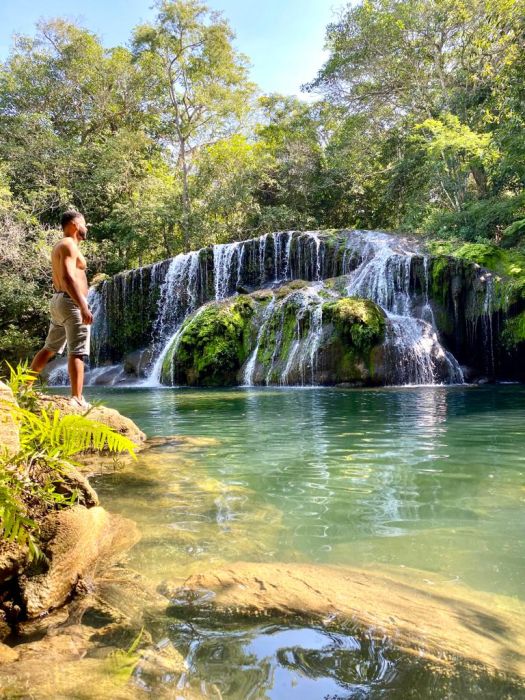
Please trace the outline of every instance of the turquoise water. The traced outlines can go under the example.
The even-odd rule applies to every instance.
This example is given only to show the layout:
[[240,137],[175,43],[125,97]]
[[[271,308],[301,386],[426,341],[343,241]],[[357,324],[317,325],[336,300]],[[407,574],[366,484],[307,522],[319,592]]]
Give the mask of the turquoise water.
[[[87,390],[90,399],[99,399],[135,420],[150,437],[186,436],[185,440],[159,440],[129,468],[96,478],[95,485],[105,508],[135,519],[144,537],[130,554],[131,565],[157,583],[182,580],[188,575],[233,561],[289,562],[387,567],[393,571],[415,570],[414,575],[432,586],[446,582],[525,601],[525,423],[525,386],[431,387],[366,390],[273,388],[224,390],[144,389]],[[337,634],[310,627],[277,624],[247,628],[211,625],[204,620],[174,621],[168,629],[178,647],[186,650],[189,669],[186,681],[207,697],[220,697],[209,688],[218,687],[222,699],[258,698],[481,697],[519,697],[502,686],[482,688],[462,678],[450,687],[412,664],[345,633]]]

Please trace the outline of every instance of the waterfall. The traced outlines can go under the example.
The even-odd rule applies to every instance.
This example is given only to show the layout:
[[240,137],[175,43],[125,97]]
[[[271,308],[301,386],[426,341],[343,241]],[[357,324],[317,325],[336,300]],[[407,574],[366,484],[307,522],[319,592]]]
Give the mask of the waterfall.
[[367,235],[363,250],[363,262],[350,274],[347,292],[350,296],[359,296],[371,299],[385,310],[388,322],[386,343],[388,350],[390,383],[395,384],[407,383],[411,384],[464,383],[463,373],[457,361],[440,343],[428,296],[428,260],[423,258],[425,297],[422,314],[427,316],[428,320],[416,316],[413,308],[411,283],[412,275],[412,263],[417,253],[409,248],[405,242],[397,240],[387,234],[372,233]]
[[[234,279],[237,283],[239,279],[240,264],[242,256],[243,244],[238,242],[229,244],[220,244],[213,246],[214,272],[215,300],[223,300],[235,292],[235,288],[232,288],[231,280]],[[235,258],[235,268],[232,263]]]
[[261,339],[266,329],[268,321],[271,317],[275,306],[275,296],[272,296],[272,298],[265,309],[261,320],[261,324],[258,331],[255,347],[250,356],[246,364],[243,376],[243,386],[253,386],[253,379],[257,356],[259,350]]
[[174,336],[180,328],[185,318],[197,308],[202,296],[202,281],[200,271],[200,250],[184,254],[180,254],[172,259],[160,291],[157,320],[154,329],[153,355],[155,359],[147,378],[142,384],[146,386],[154,386],[159,385],[163,361]]
[[[319,232],[281,231],[238,242],[220,244],[183,254],[141,269],[119,274],[90,291],[90,305],[94,312],[92,360],[94,367],[121,362],[127,352],[148,348],[151,358],[145,386],[159,385],[164,360],[185,319],[208,301],[222,301],[242,290],[251,291],[266,287],[271,288],[296,280],[304,280],[315,284],[286,295],[286,301],[295,304],[296,317],[283,338],[285,298],[274,296],[258,319],[259,326],[254,333],[255,344],[244,367],[242,378],[246,386],[255,383],[314,383],[318,372],[317,359],[323,335],[322,305],[331,288],[328,284],[319,297],[325,279],[338,277],[348,295],[371,299],[383,309],[387,318],[386,340],[389,380],[393,383],[456,383],[464,380],[457,360],[441,344],[430,296],[429,258],[422,254],[414,241],[382,232],[358,231]],[[493,357],[491,320],[492,312],[492,289],[488,279],[482,322],[486,344]],[[260,346],[272,344],[272,356],[266,355],[264,377],[257,361]],[[273,337],[267,336],[271,326]]]
[[492,274],[488,273],[485,276],[486,285],[485,286],[485,297],[483,303],[483,313],[481,317],[484,345],[489,348],[489,355],[487,365],[487,372],[493,375],[495,370],[494,349],[493,327],[492,323],[494,291],[494,282]]

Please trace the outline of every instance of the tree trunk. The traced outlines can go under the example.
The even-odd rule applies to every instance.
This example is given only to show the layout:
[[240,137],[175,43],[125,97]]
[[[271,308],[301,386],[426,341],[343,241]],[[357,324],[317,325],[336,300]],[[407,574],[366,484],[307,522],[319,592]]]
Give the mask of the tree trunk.
[[186,152],[186,145],[185,141],[181,141],[180,146],[180,155],[182,166],[183,185],[182,200],[182,229],[184,250],[187,251],[189,249],[190,231],[191,204],[189,195],[188,174],[188,166]]
[[470,170],[476,184],[480,198],[483,198],[487,196],[488,187],[487,184],[487,176],[485,171],[482,165],[471,165]]

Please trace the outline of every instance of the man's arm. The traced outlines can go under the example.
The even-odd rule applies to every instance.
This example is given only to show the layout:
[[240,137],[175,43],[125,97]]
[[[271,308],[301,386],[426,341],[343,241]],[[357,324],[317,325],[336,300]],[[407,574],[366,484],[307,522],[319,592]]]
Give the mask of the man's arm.
[[66,244],[63,248],[62,255],[60,256],[62,268],[62,276],[64,284],[69,295],[77,305],[80,310],[83,323],[88,325],[92,323],[93,317],[89,309],[86,298],[79,287],[77,280],[76,253],[72,245]]

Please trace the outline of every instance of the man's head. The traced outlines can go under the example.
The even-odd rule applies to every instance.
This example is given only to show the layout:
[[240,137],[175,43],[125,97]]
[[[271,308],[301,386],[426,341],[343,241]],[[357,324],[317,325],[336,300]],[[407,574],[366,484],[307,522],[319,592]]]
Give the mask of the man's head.
[[87,236],[87,231],[88,231],[84,216],[76,210],[71,209],[63,213],[61,220],[61,225],[65,236],[69,236],[74,238],[78,241],[85,240]]

